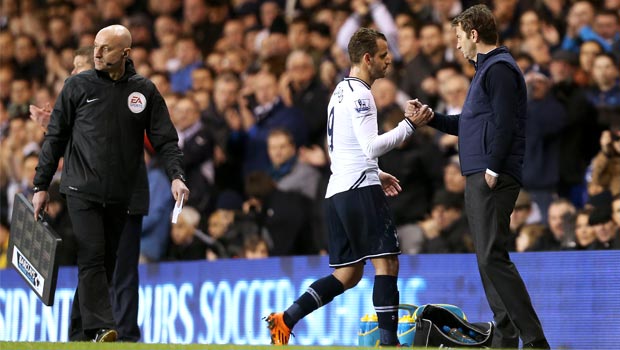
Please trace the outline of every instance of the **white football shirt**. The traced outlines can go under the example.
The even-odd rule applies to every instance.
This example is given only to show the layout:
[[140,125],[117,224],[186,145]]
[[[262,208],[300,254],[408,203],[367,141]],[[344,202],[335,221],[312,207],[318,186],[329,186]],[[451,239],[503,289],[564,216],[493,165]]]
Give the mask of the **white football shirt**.
[[378,157],[386,153],[399,145],[415,131],[413,124],[406,118],[393,129],[381,135],[378,134],[377,109],[369,85],[357,78],[346,78],[336,86],[328,106],[327,137],[327,144],[331,162],[331,173],[325,197],[328,198],[338,193],[361,187],[380,184],[378,162]]

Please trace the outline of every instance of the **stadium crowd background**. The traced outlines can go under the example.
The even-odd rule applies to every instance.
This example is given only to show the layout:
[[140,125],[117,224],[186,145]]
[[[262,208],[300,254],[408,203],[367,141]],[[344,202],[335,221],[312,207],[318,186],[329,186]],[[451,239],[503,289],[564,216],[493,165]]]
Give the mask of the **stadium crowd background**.
[[[380,129],[389,130],[403,118],[404,101],[415,97],[442,113],[459,113],[475,68],[457,50],[449,19],[477,1],[437,0],[288,0],[80,0],[66,1],[2,0],[0,23],[0,268],[5,266],[13,195],[20,192],[31,198],[33,177],[44,132],[29,116],[29,105],[51,106],[72,69],[75,50],[92,45],[98,29],[117,22],[129,27],[134,40],[130,56],[138,72],[152,80],[165,98],[183,150],[190,198],[176,225],[169,224],[173,205],[168,181],[146,141],[145,154],[150,185],[150,212],[144,221],[141,242],[141,262],[322,254],[327,250],[321,202],[329,174],[329,161],[325,148],[327,103],[334,85],[348,74],[347,42],[359,26],[372,26],[387,35],[393,62],[388,78],[377,81],[371,88],[377,104]],[[511,218],[511,251],[620,249],[620,1],[486,0],[497,18],[501,43],[509,47],[524,72],[528,88],[528,123],[523,188]],[[425,127],[408,141],[379,160],[381,169],[399,177],[404,192],[390,200],[404,253],[457,253],[473,251],[463,208],[464,177],[460,176],[456,138]],[[62,263],[75,264],[75,251],[69,218],[57,184],[50,188],[51,201],[48,211],[52,225],[64,240]]]

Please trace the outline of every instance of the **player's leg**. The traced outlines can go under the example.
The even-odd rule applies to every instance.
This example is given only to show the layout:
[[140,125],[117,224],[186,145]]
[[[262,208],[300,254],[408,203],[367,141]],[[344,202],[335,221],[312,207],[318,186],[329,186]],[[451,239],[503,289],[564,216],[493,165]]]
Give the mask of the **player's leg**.
[[308,288],[284,313],[284,322],[291,330],[298,321],[315,310],[329,303],[337,296],[343,293],[344,291],[353,287],[360,281],[363,274],[363,263],[358,263],[354,265],[338,268],[334,272],[334,273],[313,282]]
[[269,325],[272,344],[287,344],[292,329],[299,320],[318,308],[330,302],[338,295],[343,293],[347,288],[351,288],[359,282],[363,273],[363,260],[361,256],[357,256],[350,245],[347,224],[355,221],[347,211],[351,210],[350,206],[355,204],[357,198],[352,196],[352,190],[336,195],[325,200],[325,209],[329,240],[330,266],[336,269],[333,273],[312,283],[308,290],[304,293],[284,312],[270,314],[266,319]]
[[400,251],[397,233],[387,199],[380,186],[371,186],[364,200],[367,204],[366,212],[370,214],[365,225],[367,231],[365,240],[370,244],[368,253],[375,270],[375,279],[373,287],[373,304],[377,313],[381,344],[390,346],[399,344],[397,336],[399,293],[397,285],[397,278],[399,270],[398,255]]
[[363,261],[353,265],[337,268],[334,273],[313,282],[303,294],[284,312],[270,314],[266,319],[269,324],[271,335],[272,344],[287,344],[293,327],[302,319],[309,314],[319,308],[328,304],[337,296],[345,292],[344,291],[353,287],[360,281],[363,274]]
[[[371,259],[376,272],[373,294],[373,303],[377,312],[381,338],[380,343],[386,345],[398,345],[398,339],[396,335],[399,297],[397,286],[399,244],[396,229],[388,203],[381,186],[376,185],[351,190],[335,196],[333,201],[334,211],[340,221],[343,233],[339,235],[330,235],[330,266],[334,267],[345,264]],[[333,226],[332,221],[327,221],[330,232],[337,232],[338,226]],[[337,239],[331,237],[346,237],[346,244],[339,243]],[[336,251],[332,253],[332,247],[336,247]]]
[[399,268],[399,264],[397,255],[390,255],[385,257],[370,259],[375,269],[375,279],[373,289],[373,304],[377,314],[380,337],[380,343],[383,345],[395,345],[399,344],[397,335],[399,294],[397,283],[397,279]]

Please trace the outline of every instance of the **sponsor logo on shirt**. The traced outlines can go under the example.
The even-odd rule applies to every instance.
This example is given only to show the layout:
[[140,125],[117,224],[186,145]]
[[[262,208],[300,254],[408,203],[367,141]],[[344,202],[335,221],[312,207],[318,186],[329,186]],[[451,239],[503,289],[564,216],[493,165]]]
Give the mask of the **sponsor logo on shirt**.
[[146,107],[147,102],[145,97],[142,93],[136,92],[132,92],[129,96],[127,101],[130,111],[137,114],[137,113],[141,113]]

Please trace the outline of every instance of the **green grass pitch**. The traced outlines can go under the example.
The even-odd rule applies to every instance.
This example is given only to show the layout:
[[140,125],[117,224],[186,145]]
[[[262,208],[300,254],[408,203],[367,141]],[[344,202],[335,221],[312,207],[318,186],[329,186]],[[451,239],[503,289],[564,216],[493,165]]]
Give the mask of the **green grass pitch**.
[[369,347],[327,346],[323,347],[319,346],[274,346],[266,345],[262,346],[250,345],[218,345],[196,344],[155,344],[133,343],[100,343],[78,342],[60,342],[56,343],[48,342],[0,342],[0,350],[82,350],[100,349],[111,350],[308,350],[312,349],[323,350],[338,350],[347,349],[366,350],[377,349]]

